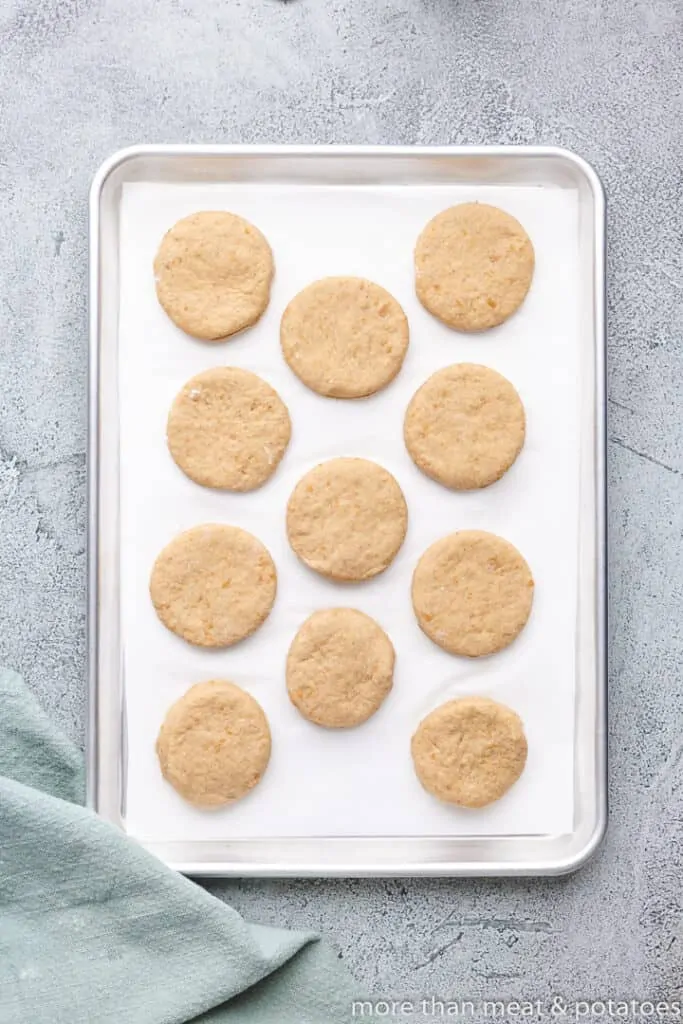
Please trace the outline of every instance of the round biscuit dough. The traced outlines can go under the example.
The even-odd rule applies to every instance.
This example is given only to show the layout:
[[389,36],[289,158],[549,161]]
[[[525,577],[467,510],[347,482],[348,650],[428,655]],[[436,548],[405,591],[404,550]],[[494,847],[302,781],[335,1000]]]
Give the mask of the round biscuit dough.
[[332,608],[314,612],[299,629],[289,649],[286,668],[286,681],[290,699],[305,718],[318,725],[330,728],[349,728],[363,723],[376,712],[392,688],[395,653],[390,639],[374,619],[357,610],[349,608]]
[[219,648],[231,646],[253,633],[265,620],[270,612],[276,595],[276,570],[271,557],[264,545],[254,536],[241,528],[219,524],[204,524],[190,529],[176,536],[160,553],[153,566],[150,582],[150,595],[158,616],[166,627],[190,643],[202,647]]
[[453,654],[475,657],[491,654],[508,646],[519,634],[528,620],[533,602],[534,582],[528,565],[517,549],[505,539],[485,531],[461,531],[442,538],[429,547],[420,559],[414,571],[412,583],[412,602],[420,628],[439,646]]
[[505,377],[488,367],[464,363],[447,367],[434,373],[417,391],[409,404],[404,421],[404,439],[411,458],[426,475],[452,489],[465,490],[486,487],[499,479],[509,469],[522,449],[525,437],[525,413],[523,405],[514,387]]
[[159,732],[156,749],[163,776],[185,800],[201,808],[215,808],[238,801],[257,785],[267,768],[271,751],[271,735],[267,719],[259,703],[249,694],[231,682],[219,680],[195,684],[169,709]]
[[268,304],[273,273],[273,256],[268,242],[256,227],[241,217],[225,211],[202,211],[179,220],[164,236],[154,261],[154,270],[158,300],[167,314],[179,328],[191,336],[208,341],[220,341],[254,324],[264,312]]
[[252,491],[266,482],[275,471],[283,456],[291,437],[291,424],[288,410],[275,390],[257,375],[235,367],[217,367],[200,373],[185,384],[172,405],[167,422],[167,441],[171,455],[181,470],[195,482],[206,487],[242,492]]
[[469,697],[449,701],[433,711],[421,722],[412,738],[411,750],[415,771],[423,787],[439,800],[469,808],[483,807],[501,798],[521,776],[527,760],[527,744],[522,721],[512,709],[487,698]]
[[406,354],[409,338],[408,321],[399,303],[382,287],[365,279],[352,277],[331,277],[314,282],[296,295],[286,308],[281,321],[281,345],[284,357],[291,369],[310,389],[324,396],[349,399],[368,396],[387,386],[399,372]]
[[301,560],[320,574],[341,581],[357,581],[371,578],[385,570],[394,559],[404,540],[407,527],[407,507],[402,491],[392,475],[376,463],[361,458],[336,458],[318,465],[301,479],[292,493],[287,506],[287,532],[290,545]]
[[415,251],[416,294],[426,309],[449,326],[463,332],[477,332],[497,326],[509,318],[524,301],[532,281],[535,259],[533,245],[522,225],[512,216],[499,208],[482,203],[465,203],[446,209],[434,217],[424,228],[417,241]]

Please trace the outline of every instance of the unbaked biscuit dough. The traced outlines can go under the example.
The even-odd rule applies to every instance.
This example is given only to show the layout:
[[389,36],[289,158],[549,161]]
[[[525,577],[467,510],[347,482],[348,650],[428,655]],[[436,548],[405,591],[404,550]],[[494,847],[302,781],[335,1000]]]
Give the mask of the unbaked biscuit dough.
[[404,439],[411,458],[426,475],[452,489],[465,490],[486,487],[499,479],[509,469],[522,449],[525,437],[525,411],[518,394],[510,382],[496,371],[484,366],[464,363],[450,366],[435,372],[417,391],[409,404],[404,421]]
[[164,235],[154,262],[154,270],[158,300],[171,320],[189,335],[208,341],[221,341],[254,324],[264,312],[268,304],[273,273],[273,257],[269,244],[258,229],[240,216],[224,211],[202,211],[181,219]]
[[534,582],[528,565],[517,549],[505,539],[484,531],[461,531],[444,537],[430,546],[420,559],[413,574],[412,589],[413,606],[420,627],[436,644],[453,654],[475,657],[491,654],[508,646],[519,634],[528,620],[533,602]]
[[464,203],[442,211],[427,224],[418,238],[415,251],[416,293],[426,309],[449,326],[464,332],[478,332],[501,324],[519,308],[528,293],[533,276],[535,259],[533,245],[522,225],[512,216],[499,208],[482,203]]
[[320,464],[304,476],[296,486],[288,502],[286,523],[289,542],[300,559],[319,574],[341,581],[363,580],[371,578],[385,570],[394,559],[404,540],[407,527],[407,507],[402,491],[392,475],[376,463],[361,458],[336,458]]
[[194,645],[216,648],[231,646],[250,635],[264,622],[271,610],[276,594],[276,570],[268,551],[256,537],[241,528],[219,524],[204,524],[190,529],[178,535],[164,548],[155,561],[150,580],[150,595],[158,616],[167,628]]
[[421,722],[412,739],[411,751],[416,773],[423,787],[434,796],[446,802],[469,808],[483,807],[501,798],[521,776],[527,760],[527,743],[521,719],[513,710],[488,698],[469,697],[449,701],[433,711]]
[[187,382],[177,396],[170,410],[167,426],[167,440],[170,452],[180,469],[195,482],[203,486],[239,492],[253,491],[267,481],[277,469],[290,440],[291,426],[288,410],[274,389],[254,373],[235,367],[218,367],[204,371]]
[[406,354],[409,338],[408,321],[400,305],[383,287],[364,279],[352,277],[328,277],[310,284],[293,298],[284,312],[281,323],[281,345],[284,357],[291,369],[310,389],[324,396],[349,399],[368,396],[387,386],[399,372]]
[[256,700],[235,684],[221,679],[195,684],[169,710],[159,732],[156,747],[162,774],[185,800],[199,807],[214,808],[237,801],[248,793],[260,781],[267,767],[271,750],[271,734],[265,714]]
[[286,670],[287,689],[291,700],[305,718],[316,724],[330,728],[346,728],[362,724],[377,711],[392,687],[395,656],[393,645],[384,630],[369,616],[353,608],[332,608],[315,611],[301,626],[289,649]]

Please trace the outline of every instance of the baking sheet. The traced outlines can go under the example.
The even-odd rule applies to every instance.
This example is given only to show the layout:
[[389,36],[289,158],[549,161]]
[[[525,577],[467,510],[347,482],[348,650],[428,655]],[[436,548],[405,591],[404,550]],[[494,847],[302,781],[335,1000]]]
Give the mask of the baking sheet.
[[[145,841],[321,836],[425,836],[559,834],[572,830],[579,447],[578,203],[576,191],[550,187],[183,185],[124,184],[120,224],[119,393],[121,442],[121,600],[127,747],[124,806],[126,831]],[[403,305],[411,326],[411,345],[400,376],[383,393],[358,402],[335,401],[314,395],[290,372],[279,353],[279,318],[289,299],[312,279],[330,274],[363,275],[387,287]],[[502,206],[521,220],[533,240],[538,264],[531,292],[519,313],[500,328],[479,336],[457,335],[430,317],[413,296],[412,250],[416,236],[429,218],[449,204],[476,199]],[[275,251],[276,273],[269,309],[255,328],[222,345],[188,339],[164,315],[154,293],[152,262],[161,237],[176,220],[196,210],[223,208],[248,217],[265,233]],[[268,547],[278,568],[278,597],[270,618],[254,636],[226,652],[195,650],[160,624],[148,596],[149,571],[160,549],[182,529],[210,521],[234,523],[255,533]],[[490,529],[512,541],[527,558],[536,579],[534,610],[525,631],[507,651],[476,661],[456,658],[439,649],[419,631],[410,602],[410,578],[419,554],[443,534],[466,528]],[[165,422],[173,397],[190,375],[223,363],[252,369],[275,386],[289,407],[294,425],[290,448],[272,481],[249,495],[232,495],[198,488],[177,469],[165,447]],[[503,372],[518,389],[527,409],[527,440],[519,460],[500,482],[482,491],[456,495],[423,476],[408,457],[402,442],[402,413],[415,390],[434,370],[457,361],[481,362]],[[342,454],[375,459],[394,474],[407,496],[410,518],[407,539],[390,569],[373,581],[336,585],[307,570],[289,550],[284,527],[285,504],[298,478],[319,461]],[[211,814],[191,808],[161,779],[153,742],[167,708],[195,681],[229,677],[254,695],[264,707],[273,731],[273,757],[263,782],[242,802]],[[286,652],[296,629],[314,609],[334,605],[355,606],[376,618],[392,638],[397,654],[394,689],[379,712],[365,725],[350,731],[324,731],[305,721],[290,704],[283,681]],[[414,776],[409,753],[410,736],[425,713],[449,698],[472,694],[488,695],[513,707],[523,718],[530,747],[525,775],[500,802],[471,812],[440,804],[423,791]]]

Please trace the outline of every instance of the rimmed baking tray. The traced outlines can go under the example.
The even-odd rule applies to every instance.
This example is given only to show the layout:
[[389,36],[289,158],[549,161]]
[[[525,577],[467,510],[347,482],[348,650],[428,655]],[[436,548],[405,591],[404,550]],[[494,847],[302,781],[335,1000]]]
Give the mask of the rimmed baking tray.
[[[195,875],[465,875],[558,874],[578,868],[597,847],[606,825],[604,198],[598,177],[585,162],[565,150],[543,147],[328,147],[140,146],[115,154],[97,171],[90,197],[89,671],[88,804],[178,870]],[[218,207],[237,209],[282,238],[276,261],[295,226],[345,238],[351,222],[378,233],[375,249],[388,264],[399,241],[391,234],[402,217],[425,221],[426,214],[466,198],[496,201],[531,221],[535,201],[558,213],[556,238],[538,225],[539,292],[549,306],[527,322],[553,340],[553,299],[574,333],[563,336],[567,362],[548,363],[548,387],[569,418],[528,443],[530,461],[562,434],[571,494],[572,527],[563,580],[573,596],[557,642],[558,668],[546,657],[544,673],[561,675],[562,650],[571,651],[571,689],[565,690],[572,749],[565,754],[536,728],[543,757],[527,770],[556,776],[566,804],[560,827],[542,828],[542,817],[530,815],[531,827],[510,827],[515,808],[486,826],[473,817],[436,818],[428,806],[401,829],[416,794],[396,792],[393,813],[356,815],[353,798],[338,814],[338,830],[303,809],[292,808],[289,822],[270,828],[267,804],[249,818],[225,817],[225,828],[176,815],[146,769],[153,759],[153,737],[143,721],[147,706],[139,699],[145,639],[136,634],[149,611],[141,582],[129,567],[146,556],[143,517],[130,512],[138,498],[147,505],[157,492],[131,496],[130,466],[152,419],[136,421],[135,384],[125,369],[145,342],[130,317],[131,253],[144,248],[147,215],[170,227],[178,210],[206,208],[210,196]],[[517,346],[482,340],[480,361],[502,368],[515,381],[515,351],[522,351],[525,320],[517,321]],[[444,695],[484,691],[505,701],[505,687],[489,675],[444,682]],[[497,524],[495,503],[514,505],[514,493],[496,485],[476,510]],[[198,355],[197,370],[242,358],[232,343]],[[412,322],[423,314],[418,310],[411,319],[414,348],[427,333],[445,328]],[[512,662],[485,660],[512,669],[524,684],[524,647]],[[322,248],[308,273],[309,280],[325,272]],[[333,450],[327,454],[365,454],[359,435],[355,450]],[[278,224],[277,206],[299,220]],[[401,463],[389,465],[410,493]],[[152,379],[153,362],[141,360],[140,373]],[[400,377],[414,390],[422,379],[409,380],[409,364]],[[532,565],[541,588],[547,567]],[[454,349],[441,363],[459,361],[461,349]],[[173,501],[161,482],[158,501]],[[529,384],[531,423],[537,401]],[[156,335],[153,318],[145,327],[148,338]],[[533,532],[543,532],[547,507]],[[292,750],[301,747],[290,723]],[[541,697],[541,678],[529,682]],[[153,295],[151,271],[144,287]],[[169,663],[180,651],[169,646]],[[529,810],[519,803],[519,821]]]

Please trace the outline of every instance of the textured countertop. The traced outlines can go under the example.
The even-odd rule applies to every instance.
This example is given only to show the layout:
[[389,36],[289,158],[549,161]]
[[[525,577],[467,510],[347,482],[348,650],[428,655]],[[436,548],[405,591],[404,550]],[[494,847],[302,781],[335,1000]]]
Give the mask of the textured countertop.
[[559,880],[235,881],[211,886],[253,920],[321,930],[331,936],[363,987],[386,999],[552,999],[676,999],[683,985],[683,875],[682,652],[683,400],[683,128],[683,8],[679,0],[305,0],[135,0],[6,0],[0,6],[0,224],[0,607],[0,661],[21,671],[46,708],[79,742],[83,736],[85,683],[86,204],[89,181],[100,162],[118,147],[140,142],[541,143],[567,145],[592,163],[605,183],[609,205],[609,387],[611,815],[607,839],[595,859],[576,875]]

